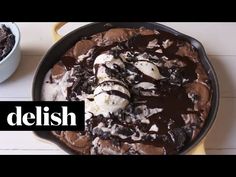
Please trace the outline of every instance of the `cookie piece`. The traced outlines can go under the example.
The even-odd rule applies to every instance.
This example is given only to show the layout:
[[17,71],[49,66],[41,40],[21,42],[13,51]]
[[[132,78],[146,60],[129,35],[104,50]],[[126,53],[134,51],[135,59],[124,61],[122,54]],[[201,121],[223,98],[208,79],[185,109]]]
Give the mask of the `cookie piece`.
[[87,52],[95,46],[96,46],[96,43],[94,41],[90,40],[82,40],[76,43],[74,48],[73,50],[73,54],[75,58],[78,58],[78,56],[86,54]]

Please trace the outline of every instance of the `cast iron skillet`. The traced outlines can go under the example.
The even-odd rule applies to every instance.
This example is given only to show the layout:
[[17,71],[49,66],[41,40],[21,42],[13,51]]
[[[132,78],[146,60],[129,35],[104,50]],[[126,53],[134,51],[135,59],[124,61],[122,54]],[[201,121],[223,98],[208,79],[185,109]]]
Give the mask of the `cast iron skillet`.
[[[198,145],[201,141],[206,135],[215,120],[218,108],[219,102],[219,87],[217,77],[215,72],[209,60],[201,43],[197,40],[191,37],[176,31],[166,26],[157,23],[147,22],[128,23],[122,22],[116,23],[109,23],[112,27],[129,28],[134,28],[145,27],[149,29],[154,29],[159,30],[166,31],[181,37],[189,42],[197,49],[202,63],[209,73],[209,77],[212,82],[212,89],[213,91],[211,108],[209,114],[201,131],[195,139],[190,144],[185,146],[179,154],[185,154]],[[44,78],[46,74],[65,52],[75,44],[81,37],[88,36],[107,30],[107,23],[100,22],[98,23],[92,23],[79,28],[71,32],[65,36],[53,45],[48,51],[41,61],[36,71],[33,83],[32,93],[33,101],[41,101],[41,90]],[[34,133],[41,138],[48,140],[55,143],[64,150],[69,153],[72,154],[76,153],[55,137],[48,131],[35,131]]]

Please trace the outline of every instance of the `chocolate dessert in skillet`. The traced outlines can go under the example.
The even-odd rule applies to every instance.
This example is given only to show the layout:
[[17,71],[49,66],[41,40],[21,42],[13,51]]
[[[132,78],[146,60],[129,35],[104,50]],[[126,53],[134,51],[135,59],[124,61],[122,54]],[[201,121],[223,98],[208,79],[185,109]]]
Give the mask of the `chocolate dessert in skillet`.
[[113,28],[101,33],[91,36],[87,36],[79,41],[68,51],[67,51],[46,75],[42,90],[42,100],[47,101],[74,101],[85,100],[85,131],[81,132],[65,131],[52,131],[55,137],[79,154],[99,154],[103,155],[114,154],[138,155],[165,154],[177,154],[187,145],[193,141],[201,130],[208,115],[211,104],[211,98],[212,94],[210,82],[208,75],[202,64],[194,47],[188,42],[175,35],[162,31],[151,30],[143,28],[136,29],[120,28]]

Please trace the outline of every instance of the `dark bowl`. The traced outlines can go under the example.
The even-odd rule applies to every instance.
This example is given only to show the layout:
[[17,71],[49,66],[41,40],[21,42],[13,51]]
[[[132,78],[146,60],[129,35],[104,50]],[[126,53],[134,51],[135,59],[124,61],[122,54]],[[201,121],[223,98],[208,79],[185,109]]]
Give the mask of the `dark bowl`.
[[[219,87],[216,73],[215,73],[214,69],[207,56],[203,46],[199,41],[193,38],[168,27],[157,23],[151,22],[142,22],[132,23],[118,22],[116,23],[109,23],[112,27],[129,28],[137,28],[144,27],[149,29],[153,29],[165,31],[177,35],[191,43],[198,51],[200,59],[205,68],[208,72],[209,76],[212,82],[212,91],[213,91],[211,108],[210,109],[209,114],[202,129],[195,139],[190,144],[185,146],[179,154],[185,154],[197,146],[206,135],[213,124],[215,120],[218,109],[219,101]],[[81,37],[88,36],[107,30],[107,23],[100,22],[98,23],[92,23],[79,28],[71,32],[65,36],[53,45],[42,59],[36,71],[33,83],[32,93],[33,101],[41,101],[41,90],[45,75],[66,51],[72,47]],[[59,140],[52,135],[50,131],[35,131],[34,133],[41,138],[48,140],[56,144],[68,153],[72,154],[76,153]]]

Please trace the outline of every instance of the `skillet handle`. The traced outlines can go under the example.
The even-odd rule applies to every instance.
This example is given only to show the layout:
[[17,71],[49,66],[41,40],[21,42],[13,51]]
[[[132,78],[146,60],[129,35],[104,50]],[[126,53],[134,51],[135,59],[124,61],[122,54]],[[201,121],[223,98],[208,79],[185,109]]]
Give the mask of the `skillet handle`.
[[200,142],[189,154],[192,155],[206,155],[205,149],[205,145],[204,140]]
[[62,38],[63,37],[59,34],[58,33],[59,29],[64,26],[67,22],[57,22],[53,25],[52,29],[52,33],[53,41],[56,42]]

